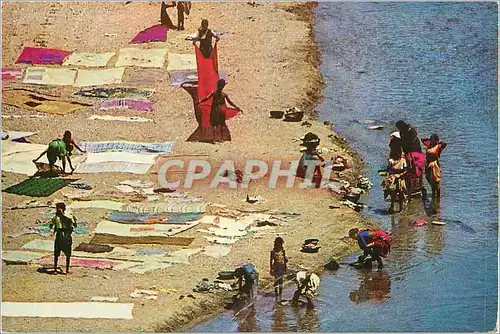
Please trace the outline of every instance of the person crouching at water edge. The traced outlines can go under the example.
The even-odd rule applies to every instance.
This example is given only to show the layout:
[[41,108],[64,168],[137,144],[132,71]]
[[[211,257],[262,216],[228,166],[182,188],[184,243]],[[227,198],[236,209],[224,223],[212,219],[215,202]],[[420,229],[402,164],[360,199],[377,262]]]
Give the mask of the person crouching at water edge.
[[360,248],[363,252],[363,255],[359,256],[358,259],[357,266],[363,266],[370,268],[373,261],[377,261],[379,270],[383,269],[383,263],[381,257],[387,257],[389,252],[390,252],[391,242],[390,236],[384,231],[376,229],[377,230],[368,230],[370,229],[361,230],[357,228],[352,228],[349,232],[349,237],[357,241]]
[[56,214],[51,223],[50,228],[54,227],[55,238],[54,247],[54,274],[57,274],[57,269],[58,259],[62,251],[66,257],[66,273],[64,274],[69,274],[70,261],[72,246],[72,235],[73,227],[77,226],[75,217],[70,218],[65,215],[66,205],[63,203],[56,203]]
[[[249,300],[253,300],[257,297],[258,287],[258,279],[259,275],[255,266],[249,263],[244,265],[240,267],[235,270],[236,277],[238,278],[239,297],[247,296]],[[243,284],[243,280],[246,282]]]
[[301,296],[305,297],[307,300],[307,308],[314,308],[313,300],[317,293],[319,286],[320,282],[320,278],[315,274],[311,272],[301,271],[296,274],[297,288],[295,292],[291,303],[297,305]]

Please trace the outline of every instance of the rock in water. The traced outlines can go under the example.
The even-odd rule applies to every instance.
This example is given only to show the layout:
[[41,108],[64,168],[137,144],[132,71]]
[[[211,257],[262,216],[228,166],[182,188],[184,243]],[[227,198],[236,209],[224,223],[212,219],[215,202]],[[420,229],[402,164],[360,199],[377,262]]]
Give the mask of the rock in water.
[[324,267],[325,269],[335,271],[333,270],[338,270],[339,268],[340,267],[338,262],[334,259],[331,260],[331,261],[327,263]]

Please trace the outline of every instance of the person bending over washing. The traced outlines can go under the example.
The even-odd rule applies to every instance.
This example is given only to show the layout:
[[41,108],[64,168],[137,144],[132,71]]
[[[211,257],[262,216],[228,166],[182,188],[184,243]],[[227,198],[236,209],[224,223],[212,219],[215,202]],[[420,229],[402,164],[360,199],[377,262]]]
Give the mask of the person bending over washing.
[[[241,298],[241,296],[246,295],[251,301],[257,297],[258,287],[258,273],[255,266],[249,263],[242,266],[236,269],[235,272],[236,276],[238,279],[239,294]],[[243,286],[243,280],[246,281]]]
[[317,293],[319,286],[320,282],[320,278],[316,274],[309,272],[301,271],[296,274],[297,288],[294,294],[292,301],[293,304],[297,304],[301,295],[307,299],[307,308],[314,308],[313,300]]
[[54,273],[57,274],[57,269],[58,259],[62,251],[66,257],[66,270],[65,274],[69,274],[70,261],[72,246],[72,237],[73,227],[77,226],[75,217],[70,218],[65,215],[66,205],[63,203],[56,203],[56,213],[50,225],[50,228],[54,228],[55,237],[54,248]]
[[[359,246],[362,251],[363,249],[363,255],[358,257],[358,263],[371,265],[371,262],[377,261],[379,270],[383,269],[383,263],[381,257],[386,257],[390,251],[390,236],[385,232],[381,230],[371,230],[367,229],[363,230],[359,230],[358,228],[354,228],[349,231],[349,237],[357,241]],[[366,258],[369,257],[368,262],[364,262],[368,259]]]
[[75,172],[74,171],[70,157],[72,154],[74,148],[76,147],[80,152],[85,153],[86,153],[86,151],[81,149],[72,135],[73,134],[69,131],[65,131],[64,135],[63,136],[63,140],[66,146],[66,153],[67,151],[66,157],[68,161],[69,165],[71,169],[71,173]]
[[193,44],[196,44],[196,41],[199,41],[199,46],[200,50],[205,58],[210,58],[212,50],[212,39],[215,38],[217,44],[220,39],[216,34],[212,32],[212,30],[208,28],[209,23],[207,19],[203,19],[201,23],[201,27],[198,29],[198,33],[197,37],[193,39]]
[[282,237],[277,237],[274,242],[274,246],[272,251],[270,253],[270,273],[275,279],[274,285],[276,297],[280,300],[282,295],[283,285],[283,279],[286,272],[288,259],[287,258],[283,247],[284,241]]
[[223,110],[221,110],[221,106],[227,102],[234,108],[241,112],[243,111],[232,102],[227,94],[223,92],[223,88],[225,87],[226,83],[224,79],[220,79],[217,83],[217,90],[211,93],[211,94],[197,102],[196,105],[198,105],[208,100],[213,97],[211,106],[210,117],[210,123],[214,128],[214,133],[220,126],[220,130],[221,138],[214,140],[217,141],[223,141],[223,136],[222,132],[225,127],[226,116]]
[[50,170],[52,173],[56,172],[55,168],[54,168],[58,158],[62,160],[63,174],[66,170],[66,159],[67,155],[66,144],[63,140],[59,139],[55,139],[50,142],[47,149],[43,152],[36,159],[32,160],[35,164],[45,153],[49,162]]

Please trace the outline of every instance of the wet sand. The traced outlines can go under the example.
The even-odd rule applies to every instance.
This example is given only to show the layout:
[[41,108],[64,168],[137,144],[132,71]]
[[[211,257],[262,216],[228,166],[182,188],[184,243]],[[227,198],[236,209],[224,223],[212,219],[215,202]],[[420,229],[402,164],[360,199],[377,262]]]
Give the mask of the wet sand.
[[[249,157],[262,160],[282,158],[300,157],[298,142],[292,141],[310,131],[319,135],[322,147],[329,148],[331,152],[323,156],[327,159],[339,153],[353,161],[354,167],[339,177],[353,181],[359,173],[361,163],[331,128],[314,120],[314,109],[321,97],[322,80],[317,67],[316,46],[311,28],[313,23],[312,4],[267,3],[254,7],[244,3],[194,3],[192,11],[185,21],[186,32],[169,31],[166,47],[170,53],[193,53],[193,45],[179,36],[195,32],[202,18],[209,18],[211,28],[232,32],[223,36],[219,45],[219,68],[228,73],[229,82],[225,90],[234,102],[245,112],[227,122],[233,141],[215,145],[184,141],[197,128],[191,98],[182,88],[171,88],[166,69],[153,97],[156,109],[151,113],[123,111],[108,114],[154,118],[152,123],[103,122],[86,120],[90,115],[105,113],[91,108],[63,116],[49,115],[45,118],[3,119],[3,130],[40,131],[30,141],[43,145],[70,129],[79,141],[122,140],[149,142],[158,141],[175,141],[174,154],[209,154],[211,162],[232,159],[243,161]],[[36,273],[37,266],[18,266],[2,264],[3,301],[38,302],[89,301],[92,296],[107,295],[119,297],[121,303],[135,303],[132,320],[53,319],[43,318],[2,318],[5,331],[176,331],[198,322],[222,309],[228,294],[201,294],[192,292],[193,287],[204,277],[214,280],[220,270],[229,270],[250,260],[259,269],[262,289],[270,284],[268,253],[277,234],[283,236],[291,267],[319,268],[334,256],[338,258],[356,246],[341,240],[350,228],[361,224],[359,215],[340,203],[340,198],[331,196],[327,190],[303,190],[268,189],[264,184],[254,183],[247,189],[228,190],[199,187],[186,191],[191,195],[202,196],[204,201],[226,205],[233,210],[248,207],[244,202],[246,195],[260,195],[267,201],[250,207],[301,213],[299,219],[259,238],[248,236],[231,247],[231,254],[218,260],[198,254],[190,257],[190,265],[177,265],[139,275],[124,271],[99,270],[74,268],[72,275],[65,277]],[[116,51],[125,46],[140,31],[159,22],[159,3],[3,3],[3,67],[13,66],[24,46],[35,46],[36,41],[44,40],[47,47],[86,52]],[[7,234],[15,234],[41,218],[40,209],[16,210],[6,209],[31,198],[2,193],[2,241],[4,250],[20,249],[23,244],[40,236],[28,235],[8,239]],[[129,179],[154,180],[155,175],[111,174],[79,174],[80,181],[92,185],[97,191],[112,188],[120,181]],[[309,116],[304,117],[313,125],[308,127],[269,118],[269,110],[294,107],[302,108]],[[153,286],[175,289],[177,293],[160,293],[158,300],[133,299],[128,295],[137,288],[149,288]],[[105,210],[80,210],[73,210],[79,220],[89,221],[91,232],[105,215]],[[300,253],[300,246],[306,237],[318,237],[323,248],[316,254]],[[179,235],[196,237],[190,247],[201,247],[209,244],[194,228]],[[3,189],[27,178],[21,175],[2,173]],[[33,114],[10,106],[2,106],[2,114]],[[91,235],[74,235],[74,244],[91,241]],[[59,92],[65,97],[76,89],[58,88]],[[179,301],[179,295],[192,293],[197,299],[185,298]],[[63,198],[60,191],[43,200]],[[176,12],[169,8],[171,19],[176,23]],[[156,47],[164,47],[164,43],[150,43]],[[113,67],[116,57],[107,66]],[[340,206],[330,210],[329,205]]]

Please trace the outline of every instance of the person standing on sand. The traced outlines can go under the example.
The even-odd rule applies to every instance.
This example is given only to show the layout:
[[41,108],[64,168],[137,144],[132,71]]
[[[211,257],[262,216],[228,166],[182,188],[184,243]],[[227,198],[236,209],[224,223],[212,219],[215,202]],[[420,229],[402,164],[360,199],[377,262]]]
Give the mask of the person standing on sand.
[[57,269],[58,259],[62,251],[66,257],[66,273],[64,274],[69,274],[70,261],[72,246],[72,237],[73,227],[77,226],[75,217],[70,218],[65,215],[66,205],[63,203],[56,203],[56,214],[51,223],[50,228],[54,227],[55,238],[54,247],[54,274],[57,274]]
[[[224,141],[224,136],[223,131],[228,128],[225,123],[226,117],[225,113],[221,110],[221,106],[225,105],[226,101],[234,108],[243,113],[241,109],[232,102],[227,94],[223,92],[223,88],[225,87],[226,83],[224,79],[220,79],[217,83],[217,90],[213,92],[206,97],[198,101],[195,105],[198,105],[212,98],[212,101],[210,115],[210,124],[214,129],[214,141]],[[216,138],[215,132],[219,133],[220,129],[220,138]],[[230,141],[230,134],[228,137]]]
[[283,285],[283,278],[286,273],[288,260],[286,256],[285,251],[283,247],[284,241],[282,237],[277,237],[274,242],[274,246],[270,253],[270,273],[275,279],[274,285],[276,297],[280,300],[282,295]]
[[311,309],[314,308],[313,300],[316,295],[319,287],[320,282],[320,278],[315,274],[311,272],[301,271],[296,274],[297,288],[295,292],[292,300],[292,304],[298,304],[300,296],[304,296],[307,300],[307,308]]
[[212,39],[215,38],[216,43],[221,39],[217,35],[213,33],[211,29],[208,28],[209,23],[207,19],[202,19],[201,26],[198,30],[198,35],[193,40],[193,44],[196,45],[196,41],[199,41],[199,48],[203,55],[206,59],[210,58],[213,46],[212,45]]
[[[381,257],[386,257],[390,251],[390,236],[384,231],[376,229],[377,230],[368,230],[370,229],[361,230],[357,228],[352,228],[348,233],[350,238],[356,240],[361,250],[363,250],[363,255],[358,257],[358,264],[367,264],[370,266],[373,261],[377,261],[379,270],[383,269],[383,263]],[[369,262],[365,262],[368,255],[369,257]]]
[[190,11],[191,4],[189,1],[189,3],[185,1],[178,1],[176,7],[177,5],[177,15],[178,23],[177,28],[180,32],[180,30],[184,30],[184,14],[189,15]]
[[174,26],[167,12],[167,8],[175,7],[176,6],[175,2],[169,5],[166,4],[165,1],[162,1],[161,5],[160,16],[160,21],[162,25],[165,25],[169,27],[170,28],[174,28]]
[[69,130],[65,131],[65,132],[63,136],[63,140],[66,146],[66,157],[68,161],[69,165],[71,169],[71,173],[75,172],[74,171],[70,157],[72,154],[72,152],[75,147],[82,153],[86,153],[86,151],[81,149],[72,135],[72,134]]

